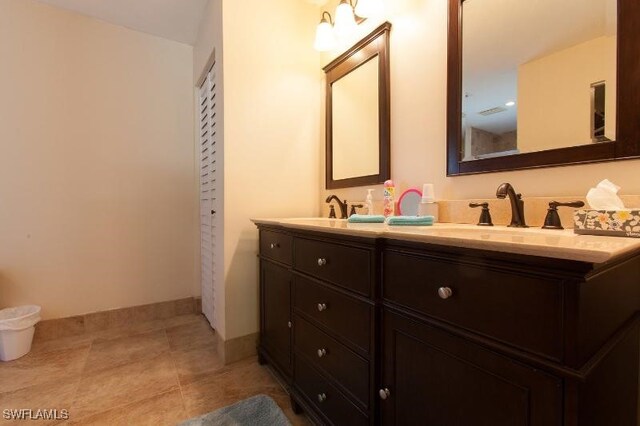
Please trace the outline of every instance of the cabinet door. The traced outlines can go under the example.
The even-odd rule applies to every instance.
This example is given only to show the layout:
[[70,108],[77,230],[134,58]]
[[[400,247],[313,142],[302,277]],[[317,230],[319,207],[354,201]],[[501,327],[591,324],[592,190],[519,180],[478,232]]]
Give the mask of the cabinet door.
[[271,356],[274,362],[287,374],[291,375],[291,279],[291,273],[286,269],[268,262],[262,262],[261,275],[261,345]]
[[385,308],[383,312],[383,366],[381,398],[382,425],[461,426],[550,426],[561,424],[561,380],[501,356],[436,328],[391,312]]

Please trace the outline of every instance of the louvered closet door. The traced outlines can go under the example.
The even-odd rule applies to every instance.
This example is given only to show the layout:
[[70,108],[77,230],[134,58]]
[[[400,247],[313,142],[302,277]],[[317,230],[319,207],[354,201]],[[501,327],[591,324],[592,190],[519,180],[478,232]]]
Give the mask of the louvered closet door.
[[215,67],[215,63],[200,90],[199,104],[200,120],[200,206],[201,228],[201,275],[202,297],[202,310],[212,326],[216,327],[214,312],[216,265],[217,235],[216,213],[221,206],[217,191],[217,141],[216,128],[217,130]]

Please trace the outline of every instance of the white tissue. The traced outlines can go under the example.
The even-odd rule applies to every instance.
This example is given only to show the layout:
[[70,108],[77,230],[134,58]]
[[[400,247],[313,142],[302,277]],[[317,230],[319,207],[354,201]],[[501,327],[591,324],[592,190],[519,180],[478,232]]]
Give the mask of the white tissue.
[[590,189],[586,197],[591,208],[597,210],[622,210],[625,208],[623,202],[617,194],[620,189],[621,188],[607,179],[605,179],[599,183],[596,187]]

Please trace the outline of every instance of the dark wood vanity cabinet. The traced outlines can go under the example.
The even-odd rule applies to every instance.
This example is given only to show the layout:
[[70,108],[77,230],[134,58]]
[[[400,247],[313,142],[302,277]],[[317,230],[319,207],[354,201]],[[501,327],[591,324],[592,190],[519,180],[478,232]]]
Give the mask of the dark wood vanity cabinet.
[[292,332],[293,322],[291,308],[291,298],[293,277],[291,271],[291,248],[292,238],[284,232],[262,231],[260,238],[260,349],[259,355],[261,362],[269,361],[283,376],[287,382],[290,382],[292,373]]
[[278,228],[260,227],[261,293],[261,333],[258,351],[261,362],[270,362],[289,386],[295,408],[302,407],[313,421],[319,424],[350,425],[370,425],[375,423],[375,301],[373,297],[376,272],[376,259],[375,240],[353,238],[337,239],[314,233],[286,231]]
[[[280,233],[289,238],[290,254],[279,253],[278,261],[269,260],[272,243],[261,244],[262,333],[259,350],[262,358],[272,363],[288,382],[294,404],[301,406],[315,423],[341,425],[363,424],[457,426],[630,426],[639,424],[638,385],[640,358],[640,256],[632,255],[603,264],[588,263],[375,238],[369,239],[283,228],[261,226],[261,241]],[[278,326],[291,317],[293,329]]]
[[372,240],[352,239],[334,239],[312,234],[294,234],[293,245],[293,267],[294,281],[292,305],[294,319],[293,372],[293,394],[316,422],[337,425],[366,425],[375,423],[374,408],[374,334],[375,303],[372,296],[374,287],[375,263],[375,244]]
[[274,363],[287,377],[291,377],[292,369],[291,344],[292,340],[291,294],[292,282],[291,272],[283,267],[264,261],[261,266],[261,293],[262,297],[261,304],[261,345],[269,355]]
[[398,425],[554,426],[562,424],[562,381],[558,378],[519,363],[420,321],[415,320],[389,309],[383,309],[383,322],[382,381],[386,395],[381,405],[383,425]]

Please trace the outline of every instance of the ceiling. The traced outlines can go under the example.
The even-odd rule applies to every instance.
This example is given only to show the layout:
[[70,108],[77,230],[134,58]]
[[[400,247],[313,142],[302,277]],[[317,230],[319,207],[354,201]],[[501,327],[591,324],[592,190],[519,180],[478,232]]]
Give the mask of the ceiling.
[[38,1],[85,15],[107,22],[160,37],[192,45],[195,44],[201,19],[208,0],[38,0]]
[[[37,1],[75,12],[107,22],[160,37],[192,45],[196,42],[199,27],[204,11],[209,0],[37,0]],[[307,3],[320,7],[324,6],[329,0],[301,0]]]

